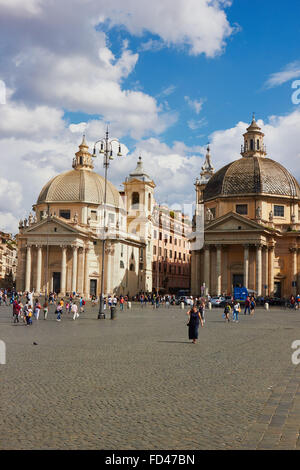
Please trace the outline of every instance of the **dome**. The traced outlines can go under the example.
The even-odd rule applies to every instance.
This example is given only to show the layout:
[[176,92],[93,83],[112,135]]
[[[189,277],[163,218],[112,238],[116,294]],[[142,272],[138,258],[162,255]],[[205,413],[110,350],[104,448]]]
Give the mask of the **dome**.
[[[103,177],[94,172],[89,169],[74,169],[58,175],[53,178],[45,185],[41,191],[36,204],[61,202],[68,203],[73,203],[75,202],[97,204],[98,205],[103,204],[104,194],[104,189],[105,181]],[[123,208],[123,203],[120,195],[116,187],[107,180],[107,204],[111,205],[115,207]]]
[[203,195],[205,201],[219,197],[239,196],[260,194],[290,197],[300,199],[300,186],[294,177],[280,164],[266,157],[250,156],[246,158],[244,157],[225,166],[213,175],[205,187]]

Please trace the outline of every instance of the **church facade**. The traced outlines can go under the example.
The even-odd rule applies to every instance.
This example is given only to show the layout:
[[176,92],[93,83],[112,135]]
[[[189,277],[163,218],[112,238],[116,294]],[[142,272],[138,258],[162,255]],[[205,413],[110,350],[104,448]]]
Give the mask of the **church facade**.
[[[104,202],[105,179],[93,171],[93,157],[84,138],[73,160],[73,169],[54,177],[43,187],[33,208],[35,214],[20,222],[17,238],[18,246],[18,261],[16,281],[17,291],[33,291],[37,293],[56,292],[61,296],[75,292],[87,298],[100,293],[102,256],[105,264],[104,287],[104,295],[134,295],[140,292],[153,292],[153,239],[155,222],[154,217],[156,203],[154,197],[155,182],[145,173],[140,156],[136,168],[124,181],[124,191],[119,192],[111,182],[107,181],[106,204],[106,220],[104,221]],[[105,237],[105,253],[102,253],[102,241]]]
[[204,221],[204,240],[200,247],[192,242],[191,278],[192,294],[196,295],[206,293],[211,295],[232,294],[235,286],[244,286],[253,291],[259,296],[288,297],[292,294],[298,294],[300,290],[299,273],[300,223],[299,213],[300,189],[298,182],[282,165],[268,158],[264,142],[264,135],[254,117],[244,136],[244,144],[241,149],[242,158],[230,163],[215,173],[212,166],[209,148],[200,178],[196,180],[196,216]]

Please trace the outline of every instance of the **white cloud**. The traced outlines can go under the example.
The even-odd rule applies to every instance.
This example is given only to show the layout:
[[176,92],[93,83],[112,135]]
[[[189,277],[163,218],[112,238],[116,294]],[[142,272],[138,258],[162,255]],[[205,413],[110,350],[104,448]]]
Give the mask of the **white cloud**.
[[271,88],[282,85],[283,84],[289,81],[300,77],[300,61],[295,61],[287,65],[279,72],[278,72],[271,74],[267,81],[265,82],[266,87]]
[[203,98],[199,99],[200,100],[194,99],[194,100],[189,97],[190,96],[185,96],[184,98],[187,103],[196,113],[197,114],[199,114],[203,107],[203,105],[205,101]]
[[206,118],[201,118],[203,119],[197,120],[192,119],[187,122],[188,126],[191,130],[197,130],[207,125],[207,121]]
[[[224,49],[226,39],[233,33],[233,29],[228,22],[224,8],[231,5],[231,1],[227,0],[168,0],[153,2],[146,0],[115,0],[113,3],[109,0],[102,1],[103,11],[103,17],[108,18],[112,25],[124,24],[130,33],[136,35],[141,35],[146,31],[158,36],[163,40],[166,46],[186,46],[191,54],[196,55],[204,53],[209,57],[213,57]],[[156,40],[145,43],[150,47],[157,44]]]

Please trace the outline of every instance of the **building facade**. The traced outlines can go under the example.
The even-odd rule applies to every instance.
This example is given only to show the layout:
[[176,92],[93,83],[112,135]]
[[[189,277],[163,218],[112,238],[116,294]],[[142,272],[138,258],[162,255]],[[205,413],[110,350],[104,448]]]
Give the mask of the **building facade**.
[[189,218],[180,211],[170,211],[167,206],[155,205],[154,210],[153,235],[153,261],[152,265],[153,275],[153,286],[156,292],[167,292],[173,294],[181,290],[190,291],[190,243],[188,237],[191,231],[191,222]]
[[192,293],[196,294],[205,293],[212,295],[231,294],[235,286],[244,286],[256,292],[256,296],[265,296],[288,297],[292,294],[296,294],[300,291],[299,274],[300,222],[299,214],[300,190],[298,182],[282,165],[268,158],[264,142],[264,135],[254,117],[244,136],[244,144],[241,149],[242,158],[226,165],[214,174],[211,164],[209,151],[200,179],[196,179],[196,217],[202,214],[204,222],[204,243],[200,246],[196,244],[194,237],[192,245],[192,262],[191,271]]
[[[107,181],[106,204],[106,220],[104,221],[104,202],[105,179],[93,171],[93,158],[84,137],[73,161],[73,169],[52,178],[42,189],[36,203],[33,208],[35,215],[19,223],[18,249],[17,291],[34,291],[38,293],[56,292],[62,296],[74,292],[88,297],[100,294],[102,257],[105,263],[104,290],[105,295],[134,295],[140,292],[153,292],[153,232],[155,200],[154,195],[155,182],[145,173],[140,156],[135,170],[124,180],[124,191],[119,192],[111,182]],[[102,253],[102,242],[105,238],[105,254]]]
[[5,285],[5,280],[9,280],[13,284],[16,278],[17,258],[17,245],[16,241],[12,236],[12,235],[4,232],[0,232],[0,280],[4,287],[10,287]]

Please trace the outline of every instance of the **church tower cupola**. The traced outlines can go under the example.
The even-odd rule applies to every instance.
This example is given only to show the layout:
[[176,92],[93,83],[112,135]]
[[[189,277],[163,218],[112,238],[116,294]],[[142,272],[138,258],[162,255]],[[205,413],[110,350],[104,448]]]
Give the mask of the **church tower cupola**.
[[92,156],[88,151],[88,146],[85,139],[85,135],[83,135],[82,143],[79,146],[79,151],[75,153],[75,159],[74,157],[72,166],[74,169],[78,169],[93,170],[94,166],[93,167]]
[[202,167],[202,171],[200,174],[200,184],[206,184],[213,174],[214,172],[214,168],[211,163],[211,157],[209,144],[208,143],[206,157],[205,156],[205,161]]
[[244,145],[241,146],[241,155],[244,157],[265,157],[267,153],[266,150],[263,139],[265,134],[262,132],[255,119],[255,114],[253,114],[253,118],[251,123],[249,127],[248,126],[247,131],[244,135]]

